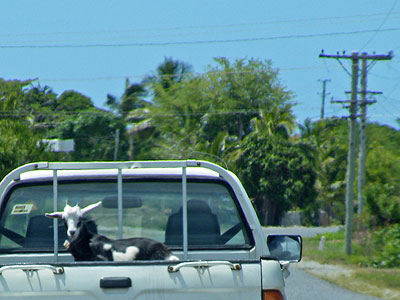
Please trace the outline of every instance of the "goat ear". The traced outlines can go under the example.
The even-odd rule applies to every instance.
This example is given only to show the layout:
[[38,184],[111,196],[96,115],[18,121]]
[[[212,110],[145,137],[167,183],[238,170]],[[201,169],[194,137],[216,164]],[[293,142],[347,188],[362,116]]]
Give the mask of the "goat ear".
[[55,212],[51,213],[46,213],[45,216],[49,218],[56,218],[60,219],[62,218],[63,212]]
[[100,205],[101,205],[102,202],[100,200],[99,202],[89,205],[81,210],[82,214],[84,215],[88,213]]

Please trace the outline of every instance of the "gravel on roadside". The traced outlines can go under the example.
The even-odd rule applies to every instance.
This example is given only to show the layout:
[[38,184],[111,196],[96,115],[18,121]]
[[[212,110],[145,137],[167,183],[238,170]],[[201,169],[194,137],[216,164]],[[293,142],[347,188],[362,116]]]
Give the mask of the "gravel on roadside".
[[327,277],[332,278],[337,277],[342,275],[346,276],[350,276],[352,274],[352,270],[344,267],[342,266],[325,264],[321,264],[317,262],[313,261],[308,261],[302,260],[301,262],[296,265],[296,267],[317,276],[322,277]]

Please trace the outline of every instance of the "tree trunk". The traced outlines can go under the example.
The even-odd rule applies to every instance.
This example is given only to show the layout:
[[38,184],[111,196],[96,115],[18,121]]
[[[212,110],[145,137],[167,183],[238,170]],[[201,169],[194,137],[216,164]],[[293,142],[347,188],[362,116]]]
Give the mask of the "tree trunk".
[[269,199],[265,201],[266,205],[267,215],[268,216],[267,223],[270,226],[278,226],[280,225],[281,217],[281,211],[279,208],[277,203],[271,199]]
[[281,217],[282,217],[279,208],[278,210],[278,206],[273,200],[265,199],[265,198],[261,196],[257,196],[255,200],[256,211],[261,225],[266,226],[276,226],[280,225]]
[[238,138],[240,142],[243,138],[243,123],[241,118],[239,115],[238,122]]

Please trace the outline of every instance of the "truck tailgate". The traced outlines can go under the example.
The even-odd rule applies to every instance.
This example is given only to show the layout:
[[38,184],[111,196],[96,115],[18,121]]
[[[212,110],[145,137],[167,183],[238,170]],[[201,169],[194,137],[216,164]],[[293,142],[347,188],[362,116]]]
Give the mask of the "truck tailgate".
[[232,269],[228,262],[220,263],[191,262],[178,264],[177,270],[170,270],[175,264],[158,263],[124,264],[71,264],[57,265],[56,271],[49,266],[41,266],[42,268],[21,265],[16,269],[3,269],[0,276],[0,298],[31,298],[36,296],[42,298],[50,298],[61,297],[65,299],[114,299],[189,299],[193,297],[197,299],[243,299],[259,299],[261,289],[260,262],[238,263]]

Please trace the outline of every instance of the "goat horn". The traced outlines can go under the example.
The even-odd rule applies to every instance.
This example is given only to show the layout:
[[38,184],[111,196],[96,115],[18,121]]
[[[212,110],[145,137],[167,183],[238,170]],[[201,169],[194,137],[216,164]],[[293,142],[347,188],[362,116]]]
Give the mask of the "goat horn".
[[100,200],[99,202],[89,205],[86,207],[82,209],[82,214],[84,215],[86,214],[100,205],[101,205],[102,202]]
[[45,213],[45,216],[49,218],[58,218],[58,219],[62,218],[63,212],[55,212],[51,213]]

